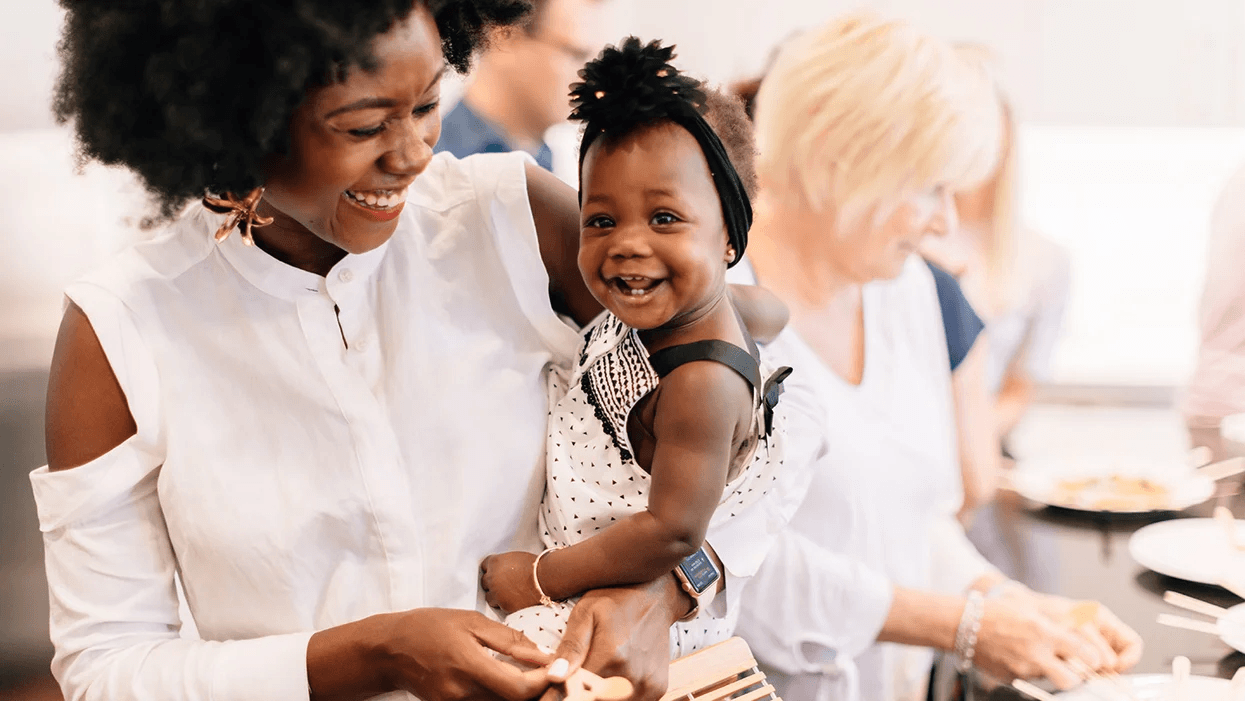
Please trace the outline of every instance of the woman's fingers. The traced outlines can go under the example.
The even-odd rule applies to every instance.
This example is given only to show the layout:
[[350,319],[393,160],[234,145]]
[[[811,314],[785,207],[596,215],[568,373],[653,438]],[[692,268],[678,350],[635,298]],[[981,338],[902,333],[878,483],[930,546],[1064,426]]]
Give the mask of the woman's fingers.
[[1060,690],[1067,690],[1077,686],[1084,681],[1067,663],[1053,655],[1037,661],[1044,675],[1048,679]]
[[556,668],[551,664],[551,680],[559,682],[563,681],[582,666],[591,647],[595,625],[588,606],[576,606],[572,610],[558,648],[554,655]]
[[474,676],[481,686],[510,701],[522,701],[533,698],[546,690],[550,683],[548,671],[544,666],[552,660],[552,656],[540,650],[533,642],[520,632],[488,619],[483,619],[474,628],[475,638],[485,647],[526,664],[539,665],[536,669],[525,671],[506,661],[497,659],[481,648],[476,659]]
[[1102,606],[1095,622],[1099,631],[1117,655],[1117,662],[1113,670],[1118,672],[1128,670],[1137,664],[1141,657],[1143,650],[1143,642],[1140,636],[1135,631],[1125,624],[1112,612]]
[[1093,647],[1101,661],[1099,665],[1092,668],[1096,671],[1101,670],[1115,670],[1119,664],[1118,655],[1099,630],[1096,624],[1091,622],[1076,629],[1081,638]]
[[529,665],[544,666],[554,661],[553,655],[543,651],[521,632],[489,619],[482,619],[474,629],[477,640],[486,647],[497,652]]
[[1057,624],[1048,626],[1050,642],[1057,656],[1064,659],[1076,659],[1092,670],[1101,669],[1105,661],[1099,650],[1085,636],[1070,628]]
[[544,668],[538,668],[522,672],[512,664],[495,658],[490,655],[485,654],[480,656],[475,672],[476,681],[480,686],[509,701],[523,701],[536,697],[549,687],[550,681]]

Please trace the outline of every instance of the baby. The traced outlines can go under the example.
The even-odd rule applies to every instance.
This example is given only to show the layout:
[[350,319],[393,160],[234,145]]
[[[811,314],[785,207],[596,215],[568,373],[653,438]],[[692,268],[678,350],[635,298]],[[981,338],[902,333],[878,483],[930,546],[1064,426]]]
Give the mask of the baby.
[[[518,552],[489,556],[482,565],[482,585],[489,603],[510,614],[505,622],[540,644],[554,649],[564,632],[571,599],[591,589],[652,581],[673,571],[699,603],[710,598],[720,575],[702,547],[706,532],[766,496],[780,463],[781,426],[773,427],[773,409],[789,368],[771,374],[761,367],[757,350],[727,292],[726,269],[742,258],[751,221],[752,145],[747,119],[738,101],[707,89],[669,64],[674,49],[630,38],[586,65],[572,91],[574,119],[586,123],[580,150],[581,200],[580,270],[591,292],[607,310],[589,329],[564,394],[552,409],[548,431],[547,480],[540,521],[545,549],[539,556]],[[673,657],[730,637],[734,621],[708,613],[700,603],[671,631]]]

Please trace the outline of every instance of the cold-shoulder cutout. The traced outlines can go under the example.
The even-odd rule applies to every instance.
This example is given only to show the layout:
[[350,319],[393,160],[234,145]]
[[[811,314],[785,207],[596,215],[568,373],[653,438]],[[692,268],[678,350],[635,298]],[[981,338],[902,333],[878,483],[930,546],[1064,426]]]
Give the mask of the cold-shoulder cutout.
[[45,439],[49,469],[55,471],[81,466],[106,454],[137,433],[137,427],[125,395],[91,322],[81,308],[72,302],[67,305],[59,330],[52,361],[47,395]]

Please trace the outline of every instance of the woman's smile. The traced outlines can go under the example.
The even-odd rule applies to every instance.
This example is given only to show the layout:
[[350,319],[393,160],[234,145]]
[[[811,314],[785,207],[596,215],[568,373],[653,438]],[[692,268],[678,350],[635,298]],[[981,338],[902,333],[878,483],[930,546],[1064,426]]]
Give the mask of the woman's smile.
[[397,217],[401,212],[406,199],[407,188],[403,187],[399,190],[347,190],[343,192],[343,198],[351,205],[351,209],[374,221],[388,221]]

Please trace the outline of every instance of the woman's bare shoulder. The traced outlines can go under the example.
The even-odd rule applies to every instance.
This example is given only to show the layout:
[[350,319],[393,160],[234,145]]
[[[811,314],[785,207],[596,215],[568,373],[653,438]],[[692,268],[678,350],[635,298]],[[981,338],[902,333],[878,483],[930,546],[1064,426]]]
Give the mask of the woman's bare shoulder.
[[135,434],[137,427],[123,391],[94,329],[85,313],[72,302],[66,309],[58,333],[50,371],[46,410],[45,440],[49,469],[55,471],[84,465],[103,455]]

